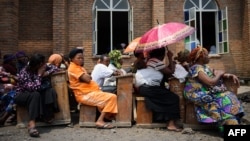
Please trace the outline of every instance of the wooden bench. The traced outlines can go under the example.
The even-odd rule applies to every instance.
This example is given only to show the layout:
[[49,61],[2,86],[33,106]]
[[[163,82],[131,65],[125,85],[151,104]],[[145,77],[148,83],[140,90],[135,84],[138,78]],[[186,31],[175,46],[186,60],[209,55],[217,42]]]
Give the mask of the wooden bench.
[[79,120],[79,126],[82,127],[96,127],[95,123],[97,119],[96,120],[97,110],[96,106],[92,106],[81,104],[80,105]]
[[[136,110],[137,115],[136,120],[136,125],[137,127],[148,128],[155,128],[166,127],[166,123],[161,123],[153,122],[153,115],[152,111],[148,110],[146,107],[145,102],[145,98],[140,96],[137,96],[141,94],[136,94],[136,105],[137,103]],[[178,79],[172,78],[170,79],[169,80],[169,87],[170,91],[171,91],[178,95],[180,99],[180,111],[181,121],[182,123],[185,119],[185,99],[184,101],[183,95],[184,83],[180,83]]]
[[[191,102],[185,99],[183,94],[184,90],[185,83],[180,83],[178,79],[172,77],[169,81],[169,87],[170,91],[171,91],[178,95],[180,99],[180,111],[181,121],[184,128],[201,129],[210,129],[215,128],[215,126],[206,124],[207,125],[202,124],[197,121],[195,112],[194,107],[194,103]],[[144,99],[146,98],[138,96],[136,98],[136,105],[137,103],[136,110],[137,115],[136,120],[136,126],[138,127],[149,128],[153,128],[166,127],[166,124],[156,123],[153,122],[152,116],[152,112],[146,108]],[[238,86],[233,83],[232,79],[224,79],[224,82],[229,91],[233,91],[236,95],[237,93]]]
[[[133,74],[126,74],[128,75],[118,76],[116,77],[117,89],[117,95],[118,113],[116,119],[115,126],[120,127],[131,127],[132,125],[132,101],[133,81]],[[81,127],[95,127],[95,123],[97,116],[96,118],[97,113],[96,108],[95,106],[90,106],[82,104],[81,104],[80,108],[79,125]]]
[[136,122],[136,127],[145,128],[155,128],[166,127],[166,123],[159,123],[153,122],[153,115],[152,111],[146,108],[145,102],[145,98],[143,97],[141,97],[137,96],[136,99],[136,115],[137,113]]
[[[133,75],[118,77],[117,82],[117,89],[118,109],[118,113],[117,117],[116,122],[117,127],[129,127],[132,125],[131,121],[134,120],[136,121],[136,126],[146,128],[153,128],[166,127],[166,123],[154,123],[152,117],[152,112],[146,108],[144,98],[137,94],[132,95],[133,91]],[[169,81],[169,89],[180,97],[180,111],[181,121],[183,124],[184,129],[188,127],[195,129],[206,129],[211,127],[207,125],[203,125],[197,122],[194,109],[194,104],[188,101],[183,97],[183,93],[185,84],[179,82],[179,80],[175,78],[171,78]],[[81,105],[80,112],[79,125],[82,127],[95,127],[96,115],[96,107],[84,105]],[[232,80],[225,79],[224,81],[227,88],[237,94],[237,86],[231,82]],[[132,119],[132,115],[134,115],[134,119]]]
[[133,87],[133,74],[126,74],[128,75],[119,76],[118,75],[116,80],[117,86],[117,99],[118,109],[118,113],[116,117],[116,126],[119,127],[131,127],[132,125],[132,107]]
[[[43,122],[37,122],[36,126],[44,126],[55,125],[70,124],[71,122],[71,118],[69,104],[68,94],[68,90],[66,78],[66,73],[65,71],[61,71],[61,72],[54,73],[51,78],[52,85],[55,89],[57,93],[57,96],[58,104],[60,112],[55,114],[55,119],[53,123],[51,124],[47,124]],[[18,106],[17,104],[17,123],[16,127],[19,128],[23,128],[27,127],[28,119],[29,119],[27,109],[24,107]]]

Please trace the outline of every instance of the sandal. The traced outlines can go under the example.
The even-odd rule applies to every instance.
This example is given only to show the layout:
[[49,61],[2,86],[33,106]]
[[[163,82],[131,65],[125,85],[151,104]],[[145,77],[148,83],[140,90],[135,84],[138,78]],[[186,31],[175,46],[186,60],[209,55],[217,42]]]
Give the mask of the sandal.
[[115,127],[108,123],[105,124],[101,126],[97,125],[97,127],[96,125],[97,129],[111,129],[115,128]]
[[30,128],[29,127],[28,132],[31,137],[39,137],[40,136],[38,130],[34,127]]
[[167,127],[167,131],[168,131],[181,132],[183,130],[179,128],[172,128],[174,129],[168,128]]
[[17,122],[16,117],[17,119],[16,115],[12,115],[5,121],[8,123],[16,124],[15,123]]

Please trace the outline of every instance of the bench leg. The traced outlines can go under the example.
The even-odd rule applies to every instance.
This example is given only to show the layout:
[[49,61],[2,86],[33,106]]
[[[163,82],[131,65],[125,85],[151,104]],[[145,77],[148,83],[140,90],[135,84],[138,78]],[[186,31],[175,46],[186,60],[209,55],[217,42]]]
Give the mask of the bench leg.
[[91,106],[82,104],[81,106],[80,104],[80,109],[79,122],[79,126],[82,127],[96,127],[95,123],[96,121],[96,110],[97,110],[95,106]]
[[136,116],[137,114],[136,124],[138,125],[151,124],[152,122],[152,112],[146,108],[145,101],[144,103],[144,98],[139,97],[138,99],[137,97],[137,112]]
[[216,129],[216,126],[212,125],[213,124],[209,125],[204,125],[200,124],[197,120],[196,115],[194,108],[194,103],[188,102],[186,102],[186,112],[185,112],[186,114],[185,121],[183,125],[184,128],[191,128],[196,130],[209,129]]
[[152,111],[146,108],[145,102],[145,98],[143,97],[136,97],[137,106],[136,111],[137,118],[136,119],[136,125],[137,127],[146,128],[157,128],[166,127],[166,123],[157,123],[153,122],[153,115]]

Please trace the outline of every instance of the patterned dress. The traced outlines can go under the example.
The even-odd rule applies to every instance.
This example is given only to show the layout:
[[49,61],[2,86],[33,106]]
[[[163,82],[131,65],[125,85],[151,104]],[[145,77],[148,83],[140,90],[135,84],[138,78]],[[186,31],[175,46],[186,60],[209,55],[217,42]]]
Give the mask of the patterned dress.
[[[14,102],[14,98],[13,100],[15,93],[15,88],[12,89],[14,90],[7,90],[6,92],[5,85],[11,84],[14,85],[16,84],[16,80],[6,72],[2,70],[0,70],[0,114],[4,112],[6,112],[11,113],[13,110]],[[2,69],[1,67],[0,69]]]
[[241,104],[234,93],[227,91],[226,87],[224,85],[222,80],[220,80],[216,86],[210,87],[206,86],[206,85],[201,83],[198,79],[198,73],[201,71],[205,73],[210,77],[214,77],[213,71],[206,65],[195,65],[191,67],[189,71],[191,76],[188,78],[184,91],[184,97],[189,100],[195,103],[195,110],[197,118],[198,121],[204,123],[215,123],[231,125],[238,124],[239,122],[239,118],[241,118],[244,114],[244,112]]

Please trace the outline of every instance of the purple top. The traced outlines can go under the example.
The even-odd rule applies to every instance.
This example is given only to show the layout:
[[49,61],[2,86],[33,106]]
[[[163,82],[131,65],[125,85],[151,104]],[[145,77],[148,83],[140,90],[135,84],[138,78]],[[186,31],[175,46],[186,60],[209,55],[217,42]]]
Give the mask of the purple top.
[[[31,72],[26,70],[26,67],[20,71],[19,74],[19,80],[17,84],[17,87],[16,94],[19,94],[26,91],[36,91],[40,88],[41,84],[42,77],[39,77],[37,73],[38,72]],[[47,64],[47,66],[46,71],[50,74],[51,74],[58,71],[60,70],[55,66],[50,64]]]

